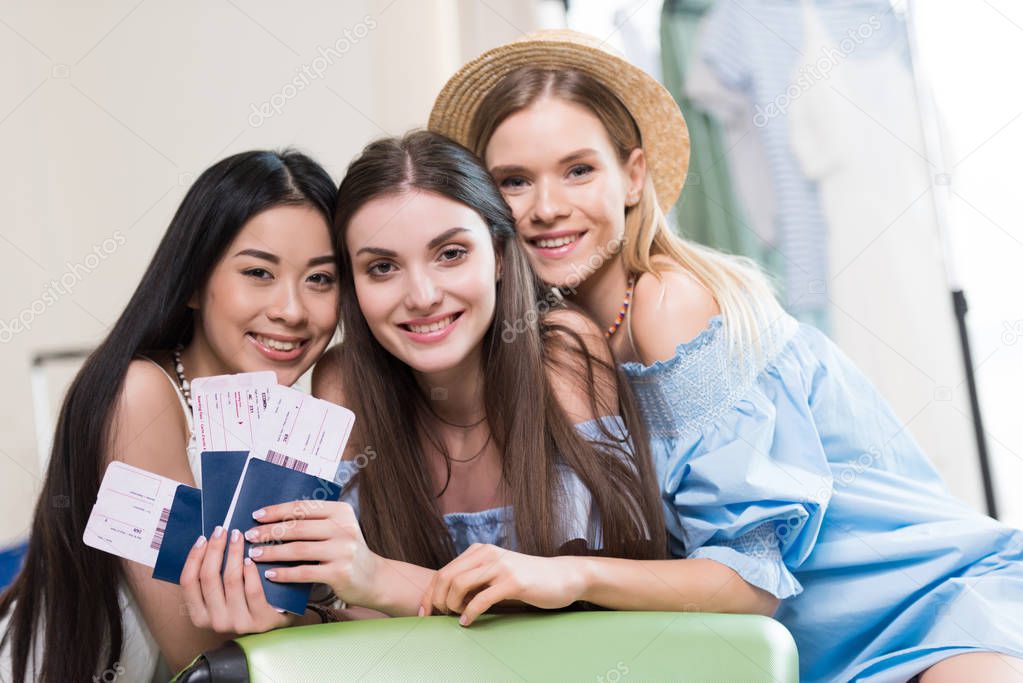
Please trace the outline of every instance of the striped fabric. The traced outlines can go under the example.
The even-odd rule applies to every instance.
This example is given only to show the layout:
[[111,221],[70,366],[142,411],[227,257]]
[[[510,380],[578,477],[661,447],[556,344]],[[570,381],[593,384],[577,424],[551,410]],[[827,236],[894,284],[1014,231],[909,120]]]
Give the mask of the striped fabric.
[[[815,183],[804,176],[792,151],[788,115],[790,103],[811,87],[828,87],[826,72],[810,73],[800,69],[804,56],[802,5],[798,0],[720,0],[705,17],[698,49],[701,58],[723,85],[748,97],[754,109],[752,134],[761,135],[775,192],[776,233],[784,261],[784,292],[786,307],[799,318],[827,328],[828,280],[827,226]],[[868,58],[885,50],[894,41],[905,41],[904,26],[893,13],[888,0],[817,0],[816,7],[840,51],[817,56],[825,69],[844,60]]]

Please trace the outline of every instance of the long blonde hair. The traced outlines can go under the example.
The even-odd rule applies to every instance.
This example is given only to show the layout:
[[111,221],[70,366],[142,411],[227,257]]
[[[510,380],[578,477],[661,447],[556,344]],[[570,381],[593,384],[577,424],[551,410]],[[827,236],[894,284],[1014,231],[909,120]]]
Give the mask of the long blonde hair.
[[[672,231],[660,207],[652,179],[648,173],[638,204],[625,209],[623,263],[629,273],[650,273],[659,278],[667,267],[654,261],[654,257],[663,256],[687,271],[713,295],[723,315],[726,335],[733,346],[759,349],[760,330],[783,316],[783,310],[768,279],[756,263],[747,258],[723,253],[688,240]],[[469,145],[481,158],[495,130],[509,116],[548,96],[554,96],[587,108],[601,121],[616,149],[620,162],[624,163],[635,149],[642,148],[641,134],[633,118],[619,98],[594,77],[573,69],[555,69],[527,66],[513,71],[500,80],[484,97],[476,113],[469,133]]]

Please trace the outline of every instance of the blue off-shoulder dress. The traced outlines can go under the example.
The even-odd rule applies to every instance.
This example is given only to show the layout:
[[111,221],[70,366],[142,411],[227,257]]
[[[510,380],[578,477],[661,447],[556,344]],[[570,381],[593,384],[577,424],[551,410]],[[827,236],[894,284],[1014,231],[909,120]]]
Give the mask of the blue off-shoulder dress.
[[945,657],[975,651],[994,651],[1023,658],[1023,533],[976,512],[951,496],[914,439],[862,373],[821,333],[786,316],[763,332],[763,353],[732,352],[726,340],[720,315],[696,339],[679,345],[673,358],[647,366],[631,362],[621,366],[636,394],[650,436],[673,556],[711,559],[730,567],[746,581],[782,599],[776,617],[792,632],[799,650],[803,681],[905,681]]

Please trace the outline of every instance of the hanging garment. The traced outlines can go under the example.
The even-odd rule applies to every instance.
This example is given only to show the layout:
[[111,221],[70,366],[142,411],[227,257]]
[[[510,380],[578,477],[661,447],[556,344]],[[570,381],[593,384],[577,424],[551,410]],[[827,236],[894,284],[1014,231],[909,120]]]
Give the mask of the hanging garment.
[[621,39],[623,53],[631,63],[641,68],[658,80],[662,80],[660,46],[657,37],[661,11],[661,3],[656,0],[617,0],[614,5],[611,21]]
[[695,41],[701,17],[711,4],[711,0],[668,0],[664,5],[661,17],[661,53],[664,84],[674,97],[685,115],[691,141],[690,164],[685,186],[675,207],[674,216],[679,232],[687,238],[726,252],[750,257],[765,267],[770,267],[766,253],[771,247],[750,224],[734,190],[728,155],[728,145],[722,124],[713,116],[690,100],[686,90],[686,77],[694,52]]
[[748,224],[763,247],[762,258],[767,270],[774,278],[777,288],[784,301],[784,260],[779,249],[775,220],[775,194],[766,153],[760,133],[752,124],[754,114],[749,99],[742,94],[726,87],[718,81],[711,69],[701,59],[693,59],[688,62],[685,77],[685,93],[692,106],[706,111],[722,128],[725,147],[725,159],[721,162],[727,165],[735,194]]
[[912,420],[912,429],[951,484],[954,493],[978,506],[980,487],[975,460],[967,455],[975,451],[959,352],[957,330],[946,279],[931,186],[938,169],[927,160],[910,64],[905,23],[897,13],[888,12],[871,19],[869,11],[857,22],[882,36],[874,51],[864,56],[835,40],[826,27],[827,7],[803,0],[801,21],[805,31],[803,70],[826,67],[827,73],[793,101],[788,119],[794,153],[806,175],[816,181],[829,227],[829,294],[833,305],[832,337],[872,381],[904,420]]
[[606,45],[622,54],[630,62],[660,80],[660,48],[658,38],[658,29],[662,0],[600,0],[596,2],[569,2],[566,17],[567,28],[598,37]]
[[[793,154],[789,137],[788,113],[793,99],[799,97],[800,75],[798,68],[804,56],[801,8],[798,3],[772,0],[721,0],[706,14],[698,41],[699,57],[722,86],[745,97],[753,114],[751,122],[762,140],[775,199],[774,214],[778,245],[784,262],[784,303],[796,316],[826,329],[828,325],[828,293],[827,227],[815,182],[805,176]],[[829,31],[839,35],[858,25],[856,20],[868,6],[879,15],[889,7],[883,0],[868,2],[829,2]],[[864,41],[857,49],[867,52],[874,48]],[[697,99],[698,105],[714,106]]]

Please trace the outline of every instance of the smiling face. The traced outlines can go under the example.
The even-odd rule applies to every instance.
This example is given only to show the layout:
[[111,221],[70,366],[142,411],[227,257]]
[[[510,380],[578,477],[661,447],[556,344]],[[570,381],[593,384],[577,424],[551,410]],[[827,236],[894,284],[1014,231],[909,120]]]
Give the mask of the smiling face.
[[246,223],[227,249],[202,290],[193,297],[189,305],[197,311],[195,335],[187,351],[193,375],[274,370],[281,385],[291,385],[319,358],[334,334],[338,318],[338,295],[336,266],[327,223],[319,212],[307,206],[278,206],[257,214]]
[[625,228],[625,207],[635,203],[642,187],[645,170],[641,150],[635,149],[623,165],[600,119],[585,107],[556,97],[543,97],[528,107],[508,116],[495,130],[485,150],[485,162],[515,215],[516,230],[541,278],[551,284],[574,287],[604,268],[618,253]]
[[360,208],[348,223],[344,241],[351,256],[356,294],[361,310],[374,337],[389,352],[417,372],[425,375],[458,371],[473,372],[472,363],[478,363],[482,341],[495,315],[497,262],[490,230],[474,209],[438,194],[416,190],[372,199]]

